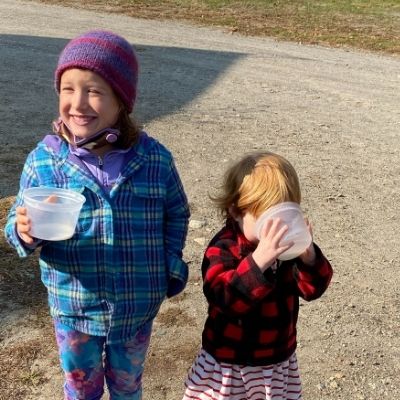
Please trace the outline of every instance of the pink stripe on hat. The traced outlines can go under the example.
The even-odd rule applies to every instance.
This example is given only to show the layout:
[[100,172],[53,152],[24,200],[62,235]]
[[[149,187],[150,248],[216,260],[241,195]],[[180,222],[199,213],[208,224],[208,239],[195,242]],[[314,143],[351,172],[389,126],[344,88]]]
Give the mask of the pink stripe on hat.
[[90,70],[99,74],[104,80],[108,82],[115,92],[121,99],[129,112],[131,112],[135,101],[137,92],[138,70],[138,59],[131,45],[122,37],[112,32],[100,30],[90,31],[71,40],[65,47],[60,55],[55,73],[55,88],[59,94],[61,76],[65,70],[73,68],[81,68]]

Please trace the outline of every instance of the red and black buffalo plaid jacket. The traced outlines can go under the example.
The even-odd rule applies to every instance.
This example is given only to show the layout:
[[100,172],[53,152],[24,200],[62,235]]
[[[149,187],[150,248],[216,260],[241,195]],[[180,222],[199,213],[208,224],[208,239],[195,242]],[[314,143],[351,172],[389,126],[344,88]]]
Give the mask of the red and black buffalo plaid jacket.
[[315,244],[317,258],[314,266],[304,265],[299,258],[279,263],[275,273],[270,267],[263,274],[251,256],[256,247],[246,239],[235,221],[228,219],[226,225],[211,241],[205,253],[202,265],[202,271],[204,283],[203,290],[209,304],[208,315],[202,335],[202,347],[219,362],[246,365],[268,365],[287,360],[296,348],[296,326],[299,308],[299,296],[307,301],[316,299],[322,295],[329,285],[333,272],[330,264]]

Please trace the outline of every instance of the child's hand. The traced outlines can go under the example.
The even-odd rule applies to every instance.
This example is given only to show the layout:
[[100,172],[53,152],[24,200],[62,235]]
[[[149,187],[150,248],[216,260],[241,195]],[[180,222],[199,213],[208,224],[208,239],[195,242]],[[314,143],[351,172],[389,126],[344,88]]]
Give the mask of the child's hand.
[[[312,241],[309,247],[299,256],[303,263],[308,265],[312,265],[315,263],[316,255],[314,246],[313,241]],[[305,221],[311,235],[312,238],[313,236],[312,228],[311,224],[307,218],[305,218]]]
[[[29,218],[27,215],[27,211],[25,207],[16,207],[16,219],[17,231],[19,236],[25,243],[30,245],[34,243],[34,238],[30,235],[31,225]],[[57,195],[51,195],[43,202],[50,203],[57,203]]]
[[263,272],[275,263],[277,257],[294,245],[292,241],[284,245],[279,245],[282,239],[288,229],[287,225],[280,226],[281,224],[281,219],[277,218],[268,220],[263,227],[260,234],[260,239],[257,247],[253,254],[253,258],[256,263]]
[[46,203],[57,203],[58,200],[57,195],[51,195],[46,199],[43,201]]
[[27,211],[25,207],[17,207],[16,210],[16,225],[17,231],[20,237],[24,242],[28,244],[32,244],[34,241],[33,237],[31,236],[29,232],[30,232],[31,226],[29,218],[27,215]]

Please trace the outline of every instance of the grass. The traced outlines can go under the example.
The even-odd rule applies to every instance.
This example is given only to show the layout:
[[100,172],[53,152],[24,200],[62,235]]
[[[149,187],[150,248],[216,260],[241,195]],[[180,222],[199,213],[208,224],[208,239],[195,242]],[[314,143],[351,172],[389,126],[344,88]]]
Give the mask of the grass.
[[[35,389],[37,389],[48,380],[44,370],[34,364],[36,359],[45,357],[49,357],[49,353],[54,353],[53,348],[54,348],[53,341],[52,332],[48,331],[44,331],[43,337],[39,338],[28,339],[18,343],[13,343],[5,347],[0,348],[0,359],[2,367],[0,373],[0,400],[13,399],[21,399],[28,395]],[[56,364],[57,360],[55,354],[51,354],[51,364]]]
[[77,7],[113,13],[120,13],[140,18],[185,20],[202,25],[220,26],[234,33],[256,36],[267,36],[282,40],[339,47],[349,47],[398,55],[400,54],[400,0],[336,0],[316,1],[294,0],[254,0],[250,1],[220,0],[168,0],[164,1],[148,0],[88,0],[84,1],[70,0],[40,0],[45,3]]
[[[24,318],[11,324],[3,323],[0,329],[0,400],[23,398],[46,381],[45,372],[35,365],[35,361],[51,354],[53,359],[55,345],[52,333],[51,323],[46,304],[45,290],[40,280],[37,257],[32,257],[28,259],[19,259],[5,241],[3,237],[3,229],[8,211],[14,199],[13,197],[0,199],[0,225],[1,229],[0,248],[0,299],[1,315],[10,315],[18,309]],[[18,330],[27,324],[33,329],[38,329],[43,333],[40,338],[31,336],[9,341]]]

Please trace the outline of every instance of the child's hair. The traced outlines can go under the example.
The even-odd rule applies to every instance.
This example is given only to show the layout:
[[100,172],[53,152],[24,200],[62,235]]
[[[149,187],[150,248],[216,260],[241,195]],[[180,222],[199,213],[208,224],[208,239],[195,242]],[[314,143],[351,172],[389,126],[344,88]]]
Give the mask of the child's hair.
[[[60,91],[60,83],[62,74],[67,70],[72,68],[87,69],[100,75],[112,88],[120,104],[120,112],[117,123],[114,127],[120,130],[121,134],[116,143],[119,147],[126,148],[133,144],[138,138],[139,128],[129,115],[133,108],[137,93],[138,71],[138,59],[131,45],[124,38],[110,31],[98,30],[92,30],[81,35],[69,41],[63,50],[60,55],[55,73],[54,85],[58,94]],[[68,136],[67,127],[61,124],[58,134],[64,138]]]
[[262,213],[271,207],[279,203],[288,201],[300,204],[301,200],[301,195],[300,186],[297,174],[293,166],[282,156],[269,152],[255,152],[244,156],[243,158],[234,164],[226,171],[221,189],[221,195],[211,198],[225,217],[229,217],[231,210],[242,216],[246,212],[251,213],[255,218],[259,217]]

